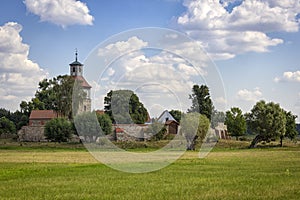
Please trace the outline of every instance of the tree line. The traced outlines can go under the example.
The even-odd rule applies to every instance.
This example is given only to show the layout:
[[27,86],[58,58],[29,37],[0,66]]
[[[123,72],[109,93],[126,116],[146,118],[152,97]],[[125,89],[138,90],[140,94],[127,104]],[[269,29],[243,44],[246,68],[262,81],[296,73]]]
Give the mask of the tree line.
[[[181,123],[192,125],[198,124],[198,127],[193,127],[197,134],[191,134],[191,127],[182,127],[181,130],[185,135],[189,145],[187,149],[194,149],[196,143],[204,138],[209,128],[215,128],[219,122],[225,123],[228,128],[229,134],[237,139],[247,133],[257,134],[252,142],[251,147],[255,147],[259,142],[264,141],[268,142],[279,138],[281,145],[284,138],[294,139],[298,133],[296,129],[296,116],[289,111],[282,109],[279,104],[262,101],[257,102],[249,113],[243,114],[240,108],[234,107],[225,112],[215,110],[208,86],[204,85],[193,85],[192,92],[189,96],[191,103],[191,107],[184,113],[178,110],[171,110],[170,113],[179,123],[182,119],[185,122],[190,121],[190,123]],[[71,76],[66,75],[55,77],[51,79],[45,79],[39,83],[38,88],[33,98],[29,102],[23,101],[20,104],[20,110],[13,113],[5,109],[0,109],[0,134],[7,133],[14,133],[28,123],[29,116],[32,110],[54,110],[64,119],[54,120],[45,128],[48,139],[56,141],[65,141],[75,130],[74,122],[78,107],[86,95],[77,82]],[[134,92],[129,90],[117,90],[113,91],[109,91],[104,99],[104,109],[105,113],[103,117],[97,116],[98,123],[105,127],[109,124],[116,123],[129,123],[142,124],[149,120],[149,115],[147,110]],[[59,139],[55,138],[52,133],[55,129],[55,123],[58,129],[62,129],[62,125],[66,127],[65,131],[68,136],[63,136]],[[85,118],[89,118],[90,116],[84,114],[78,115],[79,123],[83,123]],[[73,97],[74,85],[76,90],[76,102],[72,101]],[[105,129],[106,134],[111,133],[111,128]],[[158,131],[160,134],[166,131]],[[157,126],[152,128],[156,130]],[[103,125],[104,121],[106,125]]]
[[[237,139],[246,134],[246,132],[256,135],[251,143],[250,148],[256,147],[258,143],[263,141],[268,142],[278,139],[280,140],[280,146],[282,146],[284,137],[294,140],[299,133],[297,131],[296,120],[297,116],[292,113],[281,108],[279,104],[272,102],[267,103],[262,100],[256,103],[249,113],[243,114],[241,109],[237,107],[233,107],[225,113],[215,110],[209,93],[209,88],[205,85],[194,85],[190,97],[192,101],[192,105],[188,112],[189,113],[198,113],[203,116],[198,117],[201,122],[201,117],[205,116],[208,119],[202,119],[203,122],[209,120],[212,128],[215,128],[218,122],[224,122],[227,126],[229,134]],[[197,138],[203,139],[208,130],[208,126],[204,126],[200,122],[199,124],[198,131],[195,137],[193,138],[194,142],[188,141],[192,145],[187,149],[192,149]]]

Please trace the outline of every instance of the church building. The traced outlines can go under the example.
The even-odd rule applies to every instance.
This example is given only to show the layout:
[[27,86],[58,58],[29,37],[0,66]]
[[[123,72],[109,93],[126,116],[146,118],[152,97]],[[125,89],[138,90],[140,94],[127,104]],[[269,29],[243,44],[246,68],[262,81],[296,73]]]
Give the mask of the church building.
[[91,97],[90,99],[91,92],[91,88],[92,88],[83,76],[83,67],[84,65],[78,61],[78,54],[76,50],[75,57],[75,61],[70,64],[69,63],[70,69],[70,76],[74,77],[76,81],[79,81],[83,89],[86,94],[86,97],[81,105],[79,105],[78,113],[86,112],[91,111]]
[[[47,141],[45,135],[44,136],[45,128],[45,124],[52,119],[55,118],[59,117],[59,116],[55,111],[51,110],[32,110],[32,111],[29,118],[29,122],[28,126],[23,126],[18,132],[18,140],[21,141],[28,141],[32,142]],[[78,61],[77,57],[78,55],[77,50],[75,56],[75,61],[70,64],[70,76],[71,76],[81,84],[82,88],[86,94],[86,96],[82,103],[82,104],[79,105],[78,113],[86,112],[91,111],[91,97],[90,99],[91,92],[91,88],[92,88],[88,83],[83,76],[83,64]]]

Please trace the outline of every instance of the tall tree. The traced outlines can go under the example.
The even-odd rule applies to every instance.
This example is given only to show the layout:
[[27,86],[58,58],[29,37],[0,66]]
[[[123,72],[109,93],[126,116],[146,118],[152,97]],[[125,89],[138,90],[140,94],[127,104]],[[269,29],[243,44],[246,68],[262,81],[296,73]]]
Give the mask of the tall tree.
[[115,90],[117,91],[112,91],[108,92],[106,97],[104,98],[104,102],[105,106],[104,109],[106,114],[108,114],[113,122],[114,123],[125,124],[130,123],[141,124],[145,123],[148,119],[149,115],[147,110],[144,106],[139,100],[138,96],[130,90]]
[[188,113],[184,115],[183,116],[181,120],[181,128],[180,130],[182,135],[186,138],[187,144],[187,150],[195,150],[195,145],[196,147],[197,142],[202,142],[202,141],[205,137],[208,131],[210,124],[209,119],[204,115],[195,112],[193,113]]
[[279,105],[272,102],[268,103],[264,101],[259,101],[254,106],[251,111],[252,112],[248,115],[248,120],[250,127],[251,131],[257,135],[252,142],[250,146],[250,148],[252,148],[256,146],[258,142],[265,141],[270,141],[271,139],[275,139],[286,133],[286,117],[284,111]]
[[[21,111],[29,116],[32,110],[54,110],[60,113],[61,115],[70,119],[72,118],[72,115],[75,115],[79,106],[82,102],[86,95],[80,86],[80,85],[73,77],[66,75],[61,76],[57,76],[52,79],[45,79],[39,83],[39,87],[35,94],[35,97],[29,102],[22,101],[20,105]],[[76,109],[72,113],[72,108]]]
[[234,107],[227,111],[226,114],[225,123],[227,126],[228,131],[230,135],[236,137],[236,140],[238,140],[238,137],[244,135],[246,131],[246,120],[240,108]]
[[199,88],[199,85],[194,85],[192,89],[192,93],[193,92],[189,97],[192,101],[192,105],[190,109],[188,109],[188,112],[197,112],[204,115],[210,120],[211,120],[212,113],[213,109],[213,104],[210,96],[209,89],[206,85],[201,85]]

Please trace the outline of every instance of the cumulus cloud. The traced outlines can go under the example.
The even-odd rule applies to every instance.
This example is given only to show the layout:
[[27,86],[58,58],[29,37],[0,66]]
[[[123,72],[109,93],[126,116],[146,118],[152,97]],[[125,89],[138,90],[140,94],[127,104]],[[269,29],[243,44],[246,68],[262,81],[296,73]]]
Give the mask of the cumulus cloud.
[[[164,39],[160,49],[154,50],[149,42],[143,40],[135,36],[129,38],[129,39],[108,44],[104,47],[98,49],[98,56],[104,59],[107,68],[101,77],[100,84],[103,89],[130,89],[137,92],[146,107],[150,107],[155,104],[159,103],[161,107],[168,108],[179,108],[183,105],[185,111],[190,103],[188,96],[194,83],[193,77],[198,79],[206,75],[204,68],[207,61],[207,56],[201,56],[196,49],[200,48],[198,43],[186,42],[177,42],[177,45],[174,44],[174,39],[180,37],[175,34],[167,34]],[[194,67],[192,63],[201,63],[199,67]],[[187,60],[181,55],[188,55],[189,60]],[[99,93],[99,96],[104,95]]]
[[37,88],[37,85],[39,81],[46,77],[47,73],[41,69],[37,63],[35,63],[28,58],[29,50],[29,45],[22,43],[22,38],[19,34],[23,27],[19,24],[14,22],[9,22],[0,27],[0,82],[1,86],[0,95],[1,97],[0,102],[1,106],[3,106],[12,110],[16,110],[21,100],[28,99],[33,96],[34,93]]
[[287,71],[289,72],[284,72],[282,76],[283,77],[277,77],[273,80],[276,82],[300,82],[300,71],[294,71],[296,72]]
[[239,100],[251,102],[255,102],[259,101],[262,97],[263,95],[259,88],[255,88],[255,89],[251,91],[246,89],[239,90],[237,93],[237,99]]
[[135,51],[139,51],[140,50],[148,45],[148,43],[142,40],[135,36],[130,38],[126,41],[119,41],[115,43],[112,43],[108,45],[103,48],[100,48],[98,51],[98,56],[106,58],[105,59],[105,63],[108,64],[118,57],[123,55],[124,54],[128,54]]
[[267,52],[271,46],[276,46],[284,42],[282,39],[269,36],[268,33],[277,32],[299,32],[299,20],[296,19],[297,14],[300,13],[300,5],[299,1],[289,0],[282,1],[272,0],[249,0],[245,1],[239,0],[205,0],[201,1],[195,0],[185,0],[183,5],[187,8],[187,11],[177,18],[177,24],[179,28],[193,38],[202,42],[210,54],[216,59],[226,59],[233,58],[235,55],[248,52]]
[[24,2],[26,6],[28,11],[40,17],[41,21],[47,21],[63,27],[77,24],[82,25],[92,25],[93,23],[94,17],[89,14],[89,9],[86,4],[80,1],[74,0],[25,0]]

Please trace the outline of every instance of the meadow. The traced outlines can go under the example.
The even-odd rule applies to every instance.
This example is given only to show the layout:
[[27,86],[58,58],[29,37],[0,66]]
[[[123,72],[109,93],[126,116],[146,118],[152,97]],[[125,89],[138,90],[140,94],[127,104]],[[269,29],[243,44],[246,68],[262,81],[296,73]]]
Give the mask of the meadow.
[[198,159],[198,152],[187,152],[177,161],[167,167],[155,172],[140,174],[133,174],[117,171],[97,162],[85,149],[79,146],[67,145],[46,145],[42,146],[34,145],[25,146],[9,145],[0,145],[0,199],[131,199],[260,199],[299,199],[300,195],[300,145],[292,145],[281,148],[273,147],[250,149],[245,148],[246,143],[231,143],[221,142],[205,159]]

